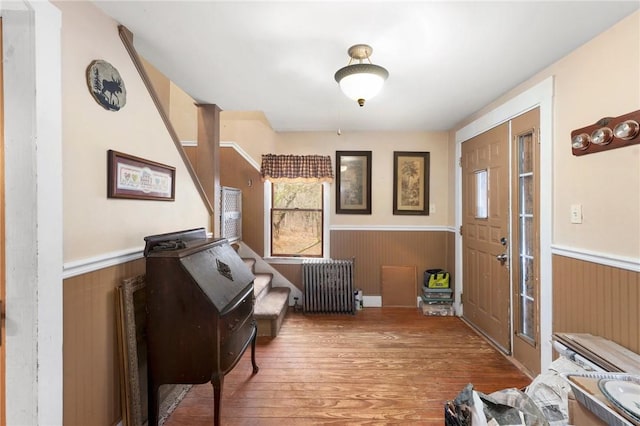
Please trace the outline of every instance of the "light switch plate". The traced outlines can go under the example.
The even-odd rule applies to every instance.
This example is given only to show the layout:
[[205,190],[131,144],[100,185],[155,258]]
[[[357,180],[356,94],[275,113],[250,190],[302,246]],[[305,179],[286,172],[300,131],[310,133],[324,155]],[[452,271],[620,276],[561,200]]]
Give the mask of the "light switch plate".
[[572,204],[571,207],[570,216],[570,220],[572,224],[581,224],[582,222],[582,205],[580,204]]
[[435,214],[436,212],[436,205],[432,203],[431,205],[430,203],[429,209],[429,213],[431,214]]

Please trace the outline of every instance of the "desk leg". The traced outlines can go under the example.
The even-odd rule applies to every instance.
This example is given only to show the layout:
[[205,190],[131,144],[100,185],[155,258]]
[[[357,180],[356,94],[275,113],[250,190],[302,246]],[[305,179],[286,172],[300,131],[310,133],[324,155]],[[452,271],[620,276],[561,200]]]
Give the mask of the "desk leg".
[[[159,386],[154,383],[150,376],[148,376],[148,410],[147,414],[148,416],[148,420],[147,424],[150,426],[157,426],[158,421],[158,417],[159,405],[158,396]],[[137,418],[136,421],[137,424]]]
[[256,362],[255,354],[257,335],[257,324],[254,320],[254,327],[252,340],[251,345],[251,360],[253,368],[253,374],[254,374],[258,373],[259,369]]
[[213,386],[214,392],[214,426],[220,426],[220,408],[221,396],[222,388],[224,380],[224,374],[217,374],[212,377],[211,382]]

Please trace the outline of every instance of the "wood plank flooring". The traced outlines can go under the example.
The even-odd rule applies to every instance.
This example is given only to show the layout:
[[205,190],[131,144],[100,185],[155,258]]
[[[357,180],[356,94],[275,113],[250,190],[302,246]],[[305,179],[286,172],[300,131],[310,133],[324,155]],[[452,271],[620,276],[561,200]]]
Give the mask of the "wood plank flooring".
[[[416,308],[367,308],[354,315],[307,315],[289,312],[278,338],[258,338],[256,356],[260,371],[255,376],[251,375],[250,350],[246,352],[239,364],[225,378],[222,394],[221,425],[394,425],[443,425],[444,401],[454,398],[469,382],[478,390],[487,393],[510,387],[523,388],[531,380],[457,317],[426,317]],[[195,385],[167,420],[165,426],[196,426],[213,424],[213,392],[211,384]]]

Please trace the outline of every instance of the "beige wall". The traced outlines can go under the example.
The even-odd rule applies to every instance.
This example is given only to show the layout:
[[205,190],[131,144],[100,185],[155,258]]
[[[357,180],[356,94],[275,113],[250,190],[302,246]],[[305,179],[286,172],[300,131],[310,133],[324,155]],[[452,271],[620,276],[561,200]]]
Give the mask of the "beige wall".
[[[118,35],[117,23],[104,15],[89,2],[57,2],[56,6],[62,11],[62,67],[63,109],[64,261],[77,260],[144,245],[143,237],[150,234],[209,225],[209,215],[180,156]],[[176,167],[176,202],[111,199],[106,198],[107,176],[107,152],[110,148],[119,151]],[[104,59],[117,68],[124,80],[127,92],[127,105],[116,113],[105,110],[94,101],[87,88],[85,73],[86,68],[93,59]]]
[[[344,132],[339,136],[334,132],[287,132],[278,134],[277,145],[278,153],[299,154],[313,154],[328,155],[332,157],[335,170],[335,151],[341,150],[372,151],[372,215],[335,215],[335,182],[332,187],[331,198],[331,225],[346,226],[378,225],[409,226],[447,226],[449,200],[448,173],[449,155],[447,132]],[[393,151],[405,151],[430,152],[430,204],[435,205],[436,212],[428,216],[415,216],[393,215]]]
[[140,56],[140,60],[151,83],[161,104],[165,111],[170,111],[171,91],[171,84],[170,80],[149,62]]
[[253,161],[259,165],[261,164],[261,155],[269,153],[276,153],[276,134],[272,129],[268,121],[262,112],[250,112],[222,111],[220,117],[220,140],[224,142],[234,142],[238,144]]
[[[640,259],[640,158],[640,145],[580,157],[572,156],[570,146],[570,134],[572,130],[591,124],[604,117],[617,116],[640,109],[640,11],[552,67],[551,71],[555,76],[554,187],[554,243]],[[576,225],[570,223],[570,204],[583,204],[584,224]],[[597,64],[609,64],[602,67]]]
[[[457,126],[455,131],[548,77],[554,75],[553,172],[553,243],[560,246],[636,259],[640,257],[640,145],[577,157],[571,154],[570,135],[572,130],[594,123],[603,117],[620,115],[640,109],[640,12],[636,12],[483,109]],[[571,204],[582,204],[584,220],[582,224],[570,224],[570,208]]]
[[170,120],[181,142],[197,142],[198,120],[198,112],[194,100],[190,96],[174,83],[170,81],[170,110],[169,112]]

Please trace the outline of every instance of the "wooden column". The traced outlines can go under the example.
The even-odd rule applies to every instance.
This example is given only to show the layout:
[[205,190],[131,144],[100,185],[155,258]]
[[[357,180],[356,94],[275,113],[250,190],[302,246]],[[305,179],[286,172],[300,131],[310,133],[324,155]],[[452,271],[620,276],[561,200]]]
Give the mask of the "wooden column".
[[209,200],[213,207],[213,211],[211,227],[215,237],[220,237],[220,153],[219,149],[220,133],[220,113],[221,109],[215,104],[198,104],[198,114],[197,147],[187,147],[191,151],[189,156],[192,160],[197,175]]

